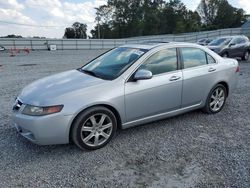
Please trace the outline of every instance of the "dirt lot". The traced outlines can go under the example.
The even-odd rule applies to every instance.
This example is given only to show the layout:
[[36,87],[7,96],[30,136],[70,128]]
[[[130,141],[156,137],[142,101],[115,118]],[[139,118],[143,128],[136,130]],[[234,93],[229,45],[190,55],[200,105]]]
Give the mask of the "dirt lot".
[[206,115],[199,111],[192,112],[176,117],[121,131],[117,135],[106,147],[95,151],[81,151],[73,145],[45,146],[38,146],[29,142],[16,133],[15,129],[11,125],[11,108],[13,100],[24,86],[36,79],[62,71],[77,68],[103,51],[60,51],[52,52],[43,51],[39,52],[32,52],[28,55],[19,54],[15,57],[11,57],[6,53],[0,53],[0,177],[0,187],[122,187],[242,187],[250,187],[250,79],[250,62],[240,62],[241,72],[238,88],[228,100],[223,111],[215,115]]

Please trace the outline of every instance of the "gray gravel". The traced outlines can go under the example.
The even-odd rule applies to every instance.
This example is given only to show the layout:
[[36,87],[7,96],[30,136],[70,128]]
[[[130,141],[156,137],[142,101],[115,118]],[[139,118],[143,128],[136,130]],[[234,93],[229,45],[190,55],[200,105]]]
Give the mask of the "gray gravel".
[[[36,79],[62,71],[77,68],[103,51],[61,51],[51,52],[43,51],[39,52],[35,51],[28,55],[19,54],[15,57],[9,57],[7,53],[0,53],[0,177],[0,187],[250,187],[250,103],[250,63],[242,62],[240,64],[242,74],[239,79],[238,88],[228,100],[223,111],[215,115],[206,115],[199,111],[192,112],[172,118],[125,130],[119,131],[116,137],[104,148],[94,151],[80,151],[75,145],[43,146],[38,146],[29,142],[16,133],[15,129],[11,125],[11,106],[14,98],[24,86]],[[32,66],[19,66],[27,64],[36,64]]]

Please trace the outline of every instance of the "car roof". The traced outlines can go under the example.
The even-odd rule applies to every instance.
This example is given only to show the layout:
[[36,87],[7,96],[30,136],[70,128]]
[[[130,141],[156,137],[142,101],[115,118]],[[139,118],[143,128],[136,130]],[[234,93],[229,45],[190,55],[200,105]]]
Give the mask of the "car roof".
[[193,47],[191,46],[195,47],[200,46],[194,43],[180,42],[145,42],[147,43],[131,44],[127,44],[120,47],[124,47],[131,48],[144,49],[149,50],[157,47],[164,46],[170,46],[177,47],[179,45],[183,45]]
[[237,37],[242,38],[246,38],[246,36],[242,35],[233,35],[231,36],[225,36],[217,37],[217,39],[224,38],[236,38]]
[[144,43],[134,44],[135,43],[127,44],[120,47],[136,48],[141,49],[145,49],[149,50],[156,47],[166,44],[168,43],[163,42],[159,42],[155,43],[157,42],[151,42],[153,43],[150,42],[146,42],[148,43]]

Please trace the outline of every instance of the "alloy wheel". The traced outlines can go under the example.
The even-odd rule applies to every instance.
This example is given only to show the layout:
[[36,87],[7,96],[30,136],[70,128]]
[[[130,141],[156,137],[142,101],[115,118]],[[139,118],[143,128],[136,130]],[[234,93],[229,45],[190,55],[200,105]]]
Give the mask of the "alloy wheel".
[[212,111],[215,112],[219,111],[223,106],[225,101],[225,96],[226,98],[223,88],[219,87],[217,88],[216,88],[212,94],[210,99],[210,103],[209,104]]
[[109,139],[112,133],[113,127],[113,125],[111,119],[108,115],[102,113],[98,113],[91,116],[84,122],[82,127],[81,130],[81,138],[83,142],[87,145],[92,147],[95,146],[99,146],[101,145]]

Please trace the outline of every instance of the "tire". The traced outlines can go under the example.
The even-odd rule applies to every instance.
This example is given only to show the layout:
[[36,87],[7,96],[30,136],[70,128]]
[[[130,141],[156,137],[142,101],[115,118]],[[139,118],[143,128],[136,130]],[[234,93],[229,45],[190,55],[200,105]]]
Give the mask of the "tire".
[[217,84],[210,92],[207,98],[205,107],[201,110],[204,112],[210,114],[214,114],[220,112],[223,108],[225,104],[227,96],[227,91],[225,87],[221,84]]
[[249,51],[247,51],[249,50],[245,51],[242,57],[242,60],[247,61],[249,58]]
[[82,112],[76,119],[72,125],[71,133],[71,137],[74,143],[81,149],[95,150],[103,147],[110,141],[116,132],[117,128],[117,120],[113,112],[108,109],[104,107],[98,106],[97,106],[87,109],[88,110]]
[[228,52],[224,52],[224,54],[223,52],[221,56],[224,58],[228,58],[229,56]]

